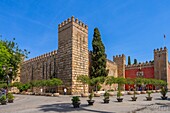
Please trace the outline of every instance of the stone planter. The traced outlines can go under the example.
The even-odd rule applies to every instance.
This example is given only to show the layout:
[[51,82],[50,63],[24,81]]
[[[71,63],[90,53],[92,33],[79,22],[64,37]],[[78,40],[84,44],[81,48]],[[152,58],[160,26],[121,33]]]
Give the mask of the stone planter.
[[89,105],[93,105],[95,101],[96,100],[87,100],[88,104]]
[[26,95],[26,91],[22,91],[21,93],[22,95]]
[[100,97],[100,93],[94,93],[94,97]]
[[82,92],[81,97],[88,97],[88,93],[83,93]]
[[109,96],[114,96],[114,92],[108,92],[109,94]]
[[35,93],[35,96],[39,96],[41,94],[39,93]]
[[157,94],[158,93],[162,90],[156,90]]
[[47,93],[44,95],[49,96],[53,96],[52,93]]
[[134,93],[134,91],[130,91],[126,93],[129,95],[133,95]]
[[152,93],[156,93],[156,90],[152,90]]
[[146,91],[141,91],[141,94],[146,94]]
[[125,92],[123,91],[121,91],[122,96],[124,96]]
[[59,97],[59,93],[54,93],[53,96],[55,97]]
[[141,91],[136,91],[134,92],[138,95],[141,94]]

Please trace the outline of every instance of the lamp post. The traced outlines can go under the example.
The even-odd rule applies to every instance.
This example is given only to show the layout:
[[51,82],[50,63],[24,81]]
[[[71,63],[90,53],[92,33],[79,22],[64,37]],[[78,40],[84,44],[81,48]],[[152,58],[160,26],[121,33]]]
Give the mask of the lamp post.
[[5,66],[2,67],[5,72],[6,76],[7,89],[5,90],[7,90],[6,93],[7,95],[8,93],[8,87],[10,80],[9,74],[12,72],[12,68],[10,66],[9,68]]

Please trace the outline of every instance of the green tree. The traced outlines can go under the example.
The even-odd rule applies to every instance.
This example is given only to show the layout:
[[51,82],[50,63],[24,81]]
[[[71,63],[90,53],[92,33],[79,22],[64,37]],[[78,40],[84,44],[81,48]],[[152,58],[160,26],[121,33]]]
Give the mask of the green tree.
[[130,85],[133,85],[134,83],[134,81],[130,78],[126,78],[126,83],[128,86],[129,92],[130,90]]
[[137,59],[134,59],[134,64],[137,64]]
[[7,75],[7,72],[10,78],[11,79],[16,77],[20,63],[22,62],[23,58],[27,58],[27,55],[30,53],[25,49],[23,50],[19,48],[18,44],[15,41],[15,39],[11,40],[13,41],[4,40],[0,40],[0,67],[4,66],[8,67],[12,67],[12,71],[13,70],[10,74],[6,71],[3,71],[1,67],[0,70],[0,80],[4,80],[6,75]]
[[77,77],[77,81],[81,82],[83,84],[84,94],[85,92],[85,85],[88,84],[89,84],[89,80],[90,80],[88,76],[86,75],[81,75]]
[[103,83],[104,83],[105,79],[105,77],[101,76],[99,77],[98,77],[90,79],[90,80],[89,82],[90,86],[95,87],[96,92],[96,94],[98,90],[98,86]]
[[111,89],[111,85],[117,82],[116,81],[116,80],[114,76],[107,76],[105,82],[105,84],[110,86],[110,91]]
[[91,73],[91,77],[107,76],[108,74],[108,70],[106,68],[106,57],[104,44],[102,42],[100,33],[97,27],[96,29],[95,27],[94,32],[92,44],[93,49],[92,54],[92,60]]
[[131,60],[129,55],[128,58],[128,65],[131,65]]
[[118,85],[118,91],[121,91],[123,89],[123,85],[126,83],[126,79],[122,77],[118,77],[116,78],[116,82]]

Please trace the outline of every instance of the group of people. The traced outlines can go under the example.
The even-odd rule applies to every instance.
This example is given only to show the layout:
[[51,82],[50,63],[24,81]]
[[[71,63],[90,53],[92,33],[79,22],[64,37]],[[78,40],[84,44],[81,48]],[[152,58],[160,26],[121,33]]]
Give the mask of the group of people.
[[5,95],[6,95],[7,91],[5,88],[0,88],[0,96]]

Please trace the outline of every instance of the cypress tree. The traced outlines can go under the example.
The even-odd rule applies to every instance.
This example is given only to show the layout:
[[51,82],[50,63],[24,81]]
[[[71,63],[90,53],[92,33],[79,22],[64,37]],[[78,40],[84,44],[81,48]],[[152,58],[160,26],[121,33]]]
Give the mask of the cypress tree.
[[107,76],[108,74],[108,70],[106,70],[106,57],[104,44],[102,42],[100,33],[97,27],[96,29],[95,27],[94,31],[92,43],[93,50],[92,53],[92,60],[91,73],[91,77]]
[[134,59],[134,64],[137,64],[137,59]]
[[131,65],[131,60],[129,55],[128,58],[128,65]]

